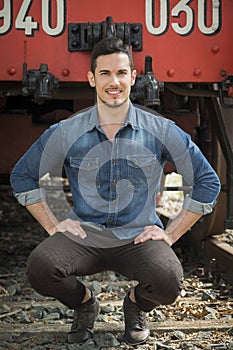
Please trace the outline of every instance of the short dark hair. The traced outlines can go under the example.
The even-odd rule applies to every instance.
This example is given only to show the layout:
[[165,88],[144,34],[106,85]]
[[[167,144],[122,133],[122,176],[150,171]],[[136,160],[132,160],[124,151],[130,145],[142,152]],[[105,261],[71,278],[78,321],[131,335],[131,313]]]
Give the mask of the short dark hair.
[[134,68],[134,65],[132,55],[130,50],[128,46],[124,45],[123,41],[119,38],[115,37],[109,37],[111,38],[106,38],[97,43],[92,52],[91,59],[91,70],[94,74],[96,67],[96,61],[99,56],[111,54],[116,53],[123,53],[127,54],[128,57],[131,70],[135,69]]

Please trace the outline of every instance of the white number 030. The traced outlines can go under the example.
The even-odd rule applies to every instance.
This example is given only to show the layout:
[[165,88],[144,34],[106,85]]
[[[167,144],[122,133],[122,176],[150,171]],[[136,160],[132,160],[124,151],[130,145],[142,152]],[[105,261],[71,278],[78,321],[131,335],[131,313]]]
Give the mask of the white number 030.
[[[51,10],[52,6],[52,0],[43,0],[41,2],[42,14],[42,28],[45,33],[51,36],[58,36],[62,34],[65,28],[65,0],[54,0],[56,3],[57,14],[56,15],[56,24],[53,28],[50,23],[52,22],[52,16],[53,14]],[[23,0],[22,4],[18,12],[15,22],[15,28],[19,30],[24,30],[26,36],[33,36],[35,30],[39,30],[39,23],[35,21],[33,17],[29,15],[30,10],[33,0]],[[3,0],[3,6],[0,12],[0,35],[5,35],[11,30],[12,26],[12,6],[13,0]]]
[[[194,22],[196,19],[198,28],[203,35],[214,35],[221,30],[221,0],[194,0],[197,4],[197,20],[193,9],[190,5],[193,3],[193,0],[181,0],[170,10],[170,0],[146,0],[146,25],[149,32],[150,33],[157,36],[164,34],[168,30],[170,23],[170,13],[172,19],[175,19],[174,23],[171,23],[171,26],[176,33],[183,36],[189,35],[194,30]],[[185,23],[180,24],[179,19],[181,15],[185,17]],[[212,22],[207,25],[207,18],[208,14]],[[158,23],[154,23],[156,18]],[[157,16],[156,10],[158,10],[158,14]],[[210,13],[207,13],[209,9]]]

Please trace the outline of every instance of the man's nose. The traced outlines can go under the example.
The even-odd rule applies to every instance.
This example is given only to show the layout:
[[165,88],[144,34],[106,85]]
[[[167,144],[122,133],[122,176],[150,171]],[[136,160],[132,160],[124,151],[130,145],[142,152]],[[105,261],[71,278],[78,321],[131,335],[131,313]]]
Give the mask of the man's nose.
[[113,85],[119,85],[119,80],[117,75],[116,74],[112,74],[111,77],[111,79],[110,84]]

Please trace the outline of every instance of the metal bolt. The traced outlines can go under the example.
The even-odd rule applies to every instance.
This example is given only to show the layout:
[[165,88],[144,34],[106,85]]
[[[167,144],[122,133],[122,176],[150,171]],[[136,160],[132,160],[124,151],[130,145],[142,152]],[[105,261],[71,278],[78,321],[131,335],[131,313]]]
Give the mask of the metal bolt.
[[8,70],[8,74],[12,76],[16,74],[16,68],[14,67],[10,67]]
[[134,48],[138,48],[140,46],[140,42],[136,40],[137,41],[133,42],[133,46]]
[[72,41],[72,47],[78,47],[78,42],[76,41]]
[[202,73],[200,69],[199,68],[195,68],[193,74],[194,76],[199,77],[200,77]]
[[171,68],[167,70],[167,74],[169,77],[173,77],[175,74],[175,70]]
[[76,32],[77,34],[79,30],[78,26],[73,26],[72,29],[72,33],[76,34]]
[[227,71],[223,69],[220,70],[220,74],[222,77],[226,77],[227,75]]
[[132,30],[136,33],[140,32],[139,31],[139,26],[138,25],[134,25],[132,28]]
[[62,75],[66,77],[70,75],[70,70],[66,68],[65,67],[62,71]]
[[219,46],[215,45],[216,46],[213,46],[211,50],[213,54],[214,53],[215,54],[219,52],[220,49]]

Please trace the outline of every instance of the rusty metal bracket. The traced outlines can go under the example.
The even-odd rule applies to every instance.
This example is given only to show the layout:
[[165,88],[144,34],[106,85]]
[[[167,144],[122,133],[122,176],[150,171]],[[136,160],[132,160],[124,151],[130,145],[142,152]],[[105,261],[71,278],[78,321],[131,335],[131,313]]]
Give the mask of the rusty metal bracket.
[[68,24],[68,49],[70,52],[81,51],[91,51],[96,44],[96,43],[106,37],[118,37],[123,40],[124,44],[132,46],[132,50],[137,51],[142,51],[142,23],[114,23],[113,19],[109,15],[104,22],[96,23],[91,22],[85,23],[72,23]]

